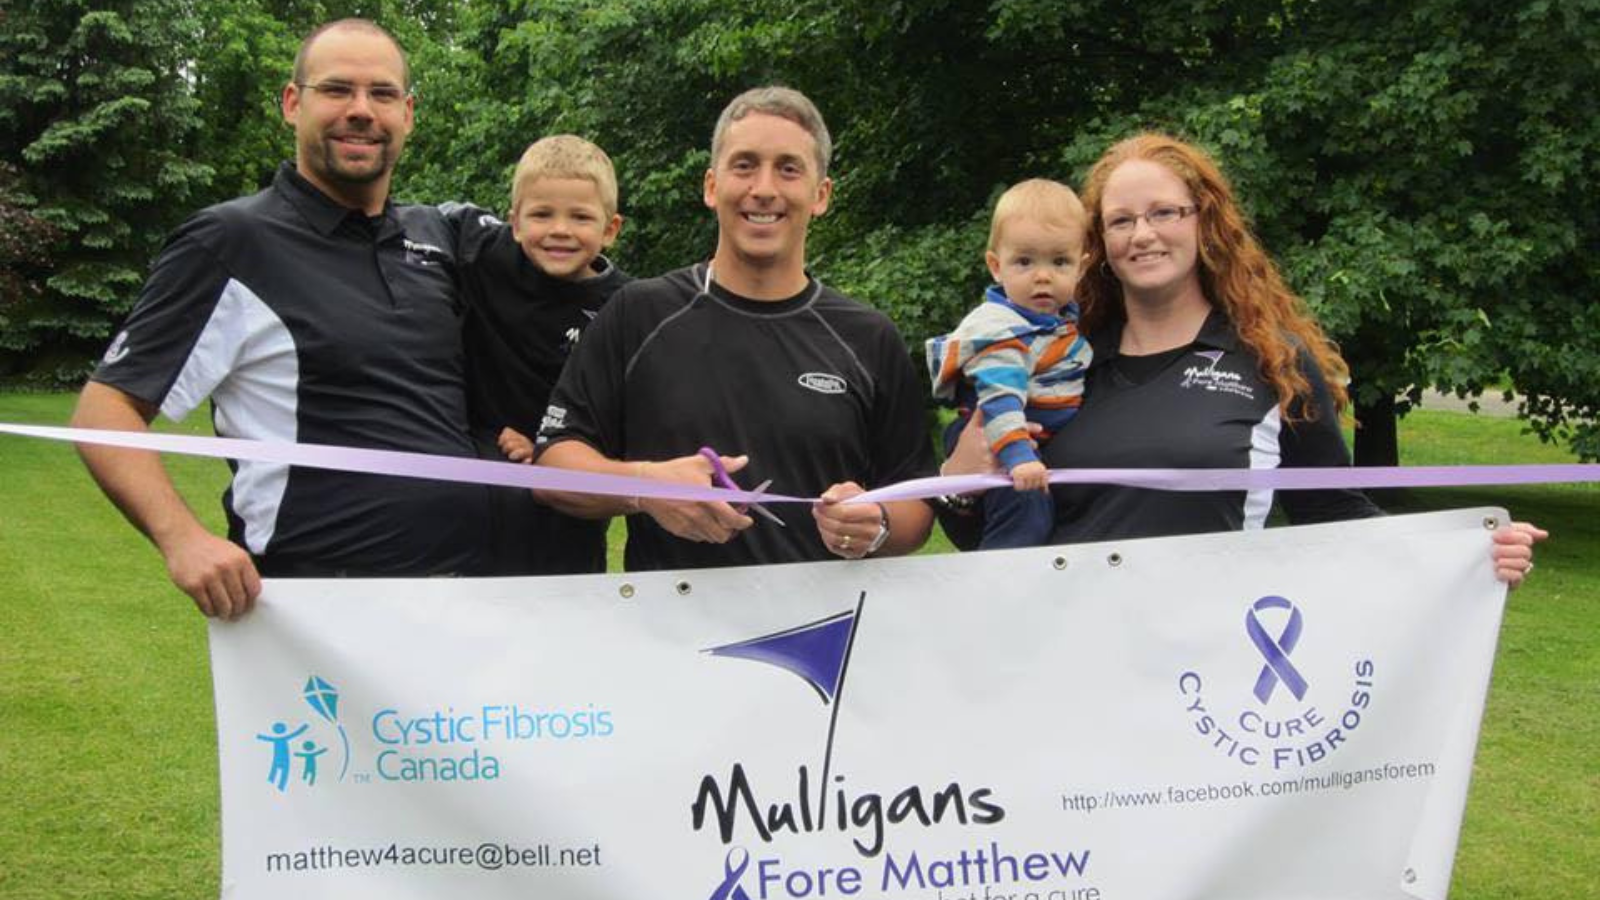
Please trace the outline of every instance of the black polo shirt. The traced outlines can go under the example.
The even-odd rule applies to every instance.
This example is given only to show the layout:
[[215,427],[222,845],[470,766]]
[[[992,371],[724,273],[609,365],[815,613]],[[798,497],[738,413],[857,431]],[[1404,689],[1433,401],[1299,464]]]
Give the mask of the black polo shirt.
[[[462,457],[474,456],[467,430],[464,372],[450,231],[436,208],[387,205],[382,215],[370,217],[335,203],[284,163],[268,190],[202,210],[170,235],[133,310],[92,378],[151,403],[176,421],[210,398],[219,436],[389,449]],[[474,571],[486,533],[487,493],[483,487],[241,462],[224,497],[231,538],[256,556],[264,574],[404,575]]]
[[[1291,402],[1292,422],[1281,414],[1274,388],[1262,378],[1257,358],[1241,341],[1225,314],[1213,309],[1192,344],[1163,354],[1128,358],[1120,356],[1121,326],[1116,324],[1091,337],[1094,353],[1079,413],[1041,449],[1041,458],[1050,469],[1115,468],[1196,468],[1255,469],[1344,466],[1350,462],[1328,385],[1304,352],[1299,363],[1312,388],[1309,400]],[[1306,524],[1381,515],[1363,493],[1354,490],[1177,492],[1099,484],[1052,486],[1056,515],[1050,542],[1062,544],[1262,528],[1275,501],[1293,524]],[[941,524],[958,547],[975,548],[982,529],[981,516],[940,513]]]
[[[469,424],[481,458],[504,461],[497,437],[506,426],[534,439],[551,393],[566,362],[584,332],[611,295],[630,278],[602,256],[593,261],[600,271],[591,277],[571,281],[550,276],[529,260],[508,225],[483,209],[458,203],[440,206],[456,233],[456,253],[464,302],[463,341],[466,355]],[[608,521],[573,518],[537,502],[527,490],[495,487],[491,574],[506,576],[603,572],[606,566]]]
[[[751,463],[734,479],[749,488],[771,478],[771,492],[813,497],[834,484],[852,480],[870,489],[934,472],[920,382],[900,335],[887,317],[812,280],[798,295],[781,301],[752,301],[707,282],[707,266],[699,265],[626,285],[602,311],[577,348],[555,391],[540,436],[541,447],[563,440],[581,440],[613,459],[664,460],[693,454],[704,445],[728,455],[749,454]],[[626,562],[628,570],[712,567],[834,559],[821,540],[809,508],[801,503],[769,506],[788,523],[785,529],[761,518],[726,544],[695,543],[672,536],[647,515],[630,515]]]
[[502,429],[508,426],[532,439],[537,433],[549,397],[571,353],[583,333],[612,294],[631,279],[602,255],[595,258],[596,275],[573,281],[552,277],[533,263],[519,245],[509,225],[481,208],[460,204],[446,204],[440,207],[456,230],[456,247],[464,306],[463,341],[466,354],[469,419],[475,439],[492,447]]
[[[1350,464],[1331,395],[1316,366],[1302,353],[1301,368],[1312,388],[1309,403],[1291,403],[1292,423],[1280,413],[1276,391],[1261,376],[1259,363],[1222,312],[1212,310],[1193,343],[1136,381],[1119,359],[1120,326],[1109,328],[1092,342],[1095,352],[1079,413],[1040,452],[1049,468],[1213,468],[1246,469],[1341,466]],[[1058,510],[1052,541],[1062,543],[1262,528],[1276,499],[1292,523],[1301,524],[1373,516],[1380,513],[1359,491],[1170,492],[1105,485],[1057,485],[1051,490]]]

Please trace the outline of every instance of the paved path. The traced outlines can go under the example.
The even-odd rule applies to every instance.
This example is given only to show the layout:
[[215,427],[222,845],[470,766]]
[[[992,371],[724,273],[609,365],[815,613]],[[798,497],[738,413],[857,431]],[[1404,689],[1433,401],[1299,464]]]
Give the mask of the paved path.
[[[1479,406],[1478,414],[1499,418],[1514,418],[1517,413],[1518,399],[1514,397],[1510,402],[1504,401],[1499,391],[1489,391],[1475,399]],[[1452,394],[1445,394],[1432,390],[1424,392],[1421,409],[1466,412],[1471,412],[1470,405],[1472,398],[1461,399]]]

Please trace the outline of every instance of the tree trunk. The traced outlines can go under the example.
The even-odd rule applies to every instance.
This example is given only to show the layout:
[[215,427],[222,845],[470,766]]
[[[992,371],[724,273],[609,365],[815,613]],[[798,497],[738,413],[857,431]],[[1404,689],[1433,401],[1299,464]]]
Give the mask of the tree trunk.
[[1355,465],[1381,467],[1398,465],[1398,449],[1395,404],[1393,397],[1386,396],[1371,404],[1357,404],[1355,408],[1356,427],[1353,452]]
[[[1398,465],[1397,423],[1394,399],[1386,395],[1381,401],[1370,405],[1357,404],[1355,410],[1357,425],[1354,439],[1353,458],[1355,466],[1382,467]],[[1403,500],[1404,492],[1397,490],[1370,489],[1365,492],[1373,502],[1384,508],[1395,505]]]

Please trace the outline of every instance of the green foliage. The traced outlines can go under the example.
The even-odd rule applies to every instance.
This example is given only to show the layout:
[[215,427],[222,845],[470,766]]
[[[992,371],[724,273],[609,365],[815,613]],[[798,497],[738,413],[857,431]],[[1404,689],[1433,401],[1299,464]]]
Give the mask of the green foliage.
[[895,320],[919,365],[923,357],[922,344],[926,339],[947,331],[978,303],[989,278],[983,263],[989,228],[988,215],[982,211],[964,222],[909,229],[887,226],[872,232],[863,239],[832,241],[838,230],[818,235],[818,245],[833,247],[815,258],[815,268],[839,289],[882,310]]
[[[834,206],[811,235],[812,265],[819,275],[892,313],[912,342],[954,324],[983,283],[981,227],[998,188],[1029,176],[1077,180],[1111,142],[1148,127],[1175,131],[1208,147],[1229,171],[1263,241],[1351,359],[1356,399],[1371,412],[1398,395],[1402,414],[1431,386],[1467,394],[1511,381],[1536,432],[1600,458],[1600,328],[1596,328],[1600,207],[1584,202],[1600,185],[1600,0],[1354,0],[1339,5],[1257,0],[1157,0],[1134,7],[1108,0],[940,0],[875,4],[812,0],[467,0],[443,5],[415,0],[139,0],[121,5],[48,0],[11,14],[0,38],[0,141],[21,176],[29,213],[65,236],[52,264],[63,270],[114,255],[125,269],[77,270],[107,275],[143,268],[135,254],[180,216],[184,195],[195,205],[255,190],[294,149],[277,107],[299,37],[322,20],[362,14],[391,27],[411,53],[419,123],[397,173],[396,196],[425,203],[457,198],[504,210],[512,167],[526,144],[549,133],[577,132],[604,146],[616,162],[627,224],[615,255],[628,270],[649,276],[708,255],[716,231],[699,198],[711,128],[722,105],[743,88],[777,81],[805,90],[826,113],[836,141]],[[123,283],[70,277],[41,304],[126,305]],[[0,309],[0,348],[39,347],[52,331],[20,326],[16,304]]]
[[[41,0],[6,12],[0,43],[0,93],[6,100],[0,119],[0,152],[15,169],[16,189],[7,201],[30,221],[31,249],[4,257],[4,283],[19,286],[6,298],[5,317],[0,323],[0,367],[76,378],[119,316],[132,304],[144,270],[164,231],[184,212],[211,175],[211,167],[196,159],[189,141],[197,124],[197,104],[186,78],[186,64],[196,42],[193,5],[173,0],[108,3]],[[34,271],[48,259],[51,275]]]
[[59,240],[58,230],[48,222],[38,217],[32,209],[36,199],[20,190],[18,171],[12,166],[0,162],[0,353],[25,349],[14,342],[17,331],[11,325],[27,305],[39,303],[45,292],[45,282],[53,268],[50,250]]
[[195,146],[207,149],[202,158],[215,170],[215,177],[202,202],[214,202],[257,191],[269,181],[279,162],[293,155],[293,133],[283,124],[279,107],[281,90],[289,79],[300,31],[293,19],[281,18],[291,11],[263,0],[216,0],[210,3],[198,30],[196,46],[206,49],[193,60],[193,90],[201,114]]

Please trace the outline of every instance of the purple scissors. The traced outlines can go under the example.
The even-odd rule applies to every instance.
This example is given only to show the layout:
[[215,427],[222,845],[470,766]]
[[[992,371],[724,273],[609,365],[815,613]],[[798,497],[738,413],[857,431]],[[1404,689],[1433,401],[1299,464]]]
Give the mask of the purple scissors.
[[[721,460],[720,454],[709,446],[702,446],[697,452],[709,461],[713,469],[713,477],[717,486],[733,490],[744,490],[731,477]],[[759,504],[740,504],[733,507],[740,513],[752,511],[781,527],[786,527],[783,520]],[[773,479],[768,479],[753,489],[752,493],[761,494],[771,485]]]

